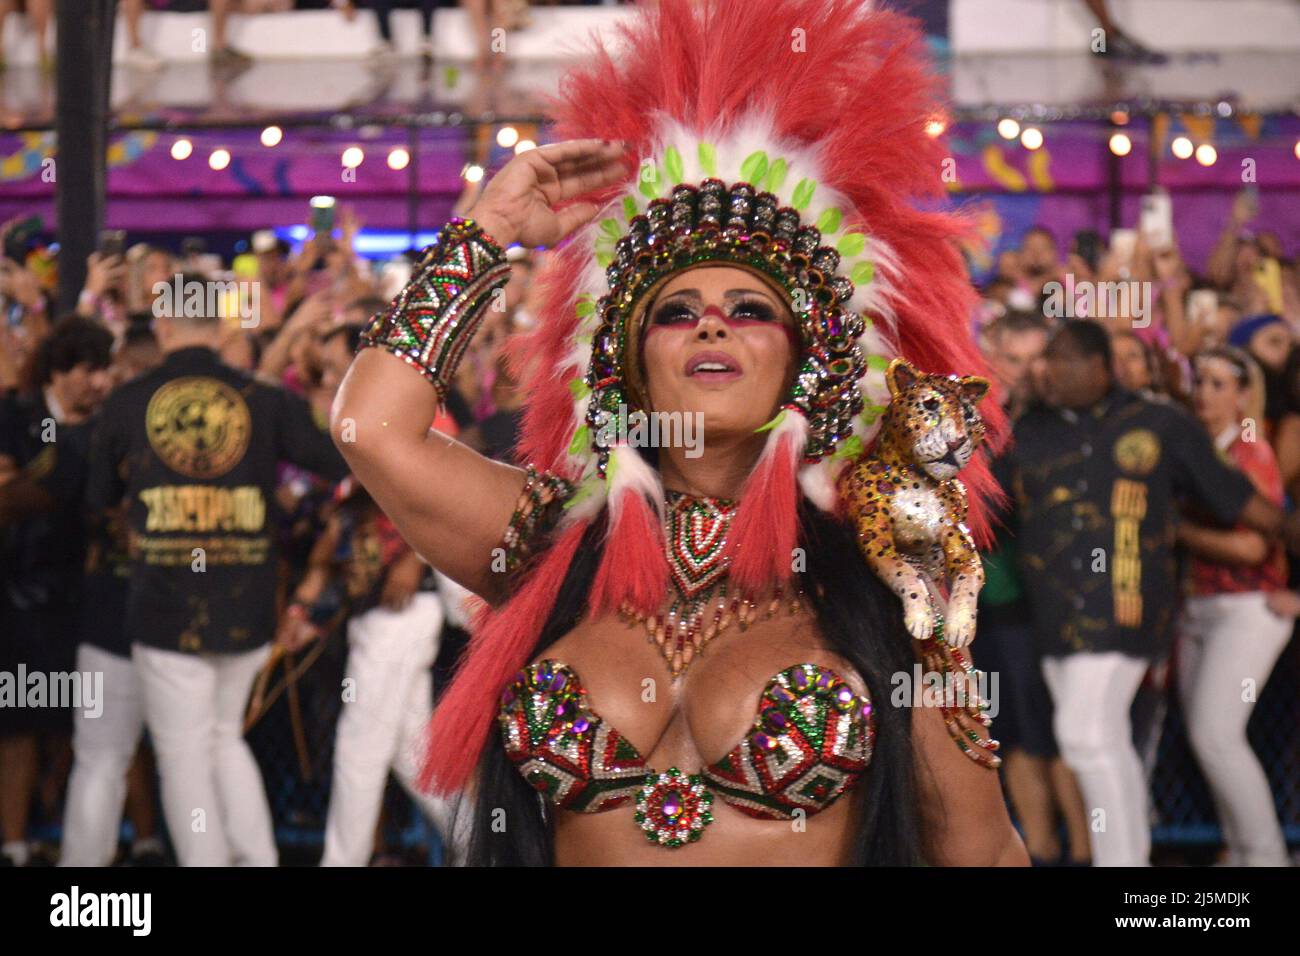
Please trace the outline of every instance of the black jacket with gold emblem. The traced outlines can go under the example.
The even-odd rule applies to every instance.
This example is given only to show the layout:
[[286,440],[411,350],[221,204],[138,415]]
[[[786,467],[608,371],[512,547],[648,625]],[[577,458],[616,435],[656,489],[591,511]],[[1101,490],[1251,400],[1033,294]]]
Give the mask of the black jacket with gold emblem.
[[1017,545],[1037,637],[1046,656],[1117,651],[1138,658],[1155,659],[1168,651],[1178,599],[1174,536],[1179,506],[1184,502],[1197,504],[1226,525],[1232,525],[1254,491],[1251,481],[1220,458],[1205,428],[1178,405],[1114,388],[1092,408],[1077,412],[1039,406],[1018,419],[1009,462],[1017,509]]
[[92,438],[86,505],[92,517],[126,498],[132,568],[125,629],[130,641],[182,652],[235,652],[254,649],[274,637],[277,563],[274,536],[278,463],[287,462],[334,481],[348,473],[343,460],[303,399],[223,364],[211,348],[191,347],[170,352],[161,366],[118,388],[104,404]]

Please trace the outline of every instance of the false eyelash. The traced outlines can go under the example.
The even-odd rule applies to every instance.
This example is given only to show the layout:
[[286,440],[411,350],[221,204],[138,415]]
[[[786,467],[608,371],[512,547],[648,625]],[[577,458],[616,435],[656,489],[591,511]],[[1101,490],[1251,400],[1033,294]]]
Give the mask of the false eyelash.
[[[743,310],[748,310],[754,312],[764,321],[771,321],[775,316],[771,307],[761,299],[743,299],[738,301],[731,314],[734,315]],[[652,317],[652,324],[672,324],[681,319],[669,318],[678,316],[684,313],[693,317],[694,315],[686,305],[675,304],[664,306],[656,310]]]

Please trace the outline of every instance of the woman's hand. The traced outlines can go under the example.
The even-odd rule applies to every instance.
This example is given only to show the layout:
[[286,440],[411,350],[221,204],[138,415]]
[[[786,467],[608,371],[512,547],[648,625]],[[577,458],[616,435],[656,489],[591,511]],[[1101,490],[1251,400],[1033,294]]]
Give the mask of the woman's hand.
[[98,252],[92,252],[87,260],[87,275],[84,290],[97,297],[101,297],[111,290],[120,290],[124,285],[126,273],[125,262],[121,256],[105,256]]
[[574,203],[556,210],[558,204],[620,181],[629,174],[624,161],[625,146],[621,141],[607,142],[596,138],[556,143],[528,150],[515,156],[488,183],[467,215],[476,221],[490,237],[503,245],[519,243],[527,247],[553,246],[594,217],[600,208],[592,202]]

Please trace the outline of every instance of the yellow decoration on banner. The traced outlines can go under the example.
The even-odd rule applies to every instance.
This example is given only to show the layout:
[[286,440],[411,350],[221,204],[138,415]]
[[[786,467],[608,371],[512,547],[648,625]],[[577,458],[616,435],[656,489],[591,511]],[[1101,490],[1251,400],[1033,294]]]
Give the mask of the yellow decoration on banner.
[[1195,141],[1206,141],[1212,138],[1214,129],[1215,120],[1213,116],[1201,117],[1183,114],[1181,118],[1183,124]]
[[1054,190],[1055,186],[1049,170],[1050,162],[1050,154],[1048,148],[1044,147],[1031,153],[1027,162],[1030,177],[1036,189],[1043,192],[1049,192]]
[[1160,149],[1164,149],[1169,131],[1170,123],[1169,113],[1161,112],[1156,114],[1152,121],[1152,142],[1156,143]]
[[1027,181],[1022,173],[1007,163],[1002,148],[995,144],[989,144],[982,150],[982,158],[985,169],[997,182],[1009,191],[1018,192],[1025,192],[1028,187]]
[[1238,123],[1249,139],[1253,141],[1258,140],[1261,132],[1262,124],[1262,117],[1258,114],[1238,114]]

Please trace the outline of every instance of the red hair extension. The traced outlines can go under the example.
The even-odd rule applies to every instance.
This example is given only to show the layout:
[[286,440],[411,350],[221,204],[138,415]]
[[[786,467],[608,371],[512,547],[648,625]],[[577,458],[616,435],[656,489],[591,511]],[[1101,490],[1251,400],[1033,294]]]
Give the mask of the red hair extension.
[[592,585],[589,601],[589,612],[592,619],[603,613],[619,609],[625,600],[638,611],[650,615],[660,607],[669,583],[669,573],[664,551],[660,522],[639,489],[630,487],[617,492],[618,502],[611,500],[609,511],[611,524],[600,565]]
[[726,545],[730,558],[729,576],[743,596],[759,597],[768,585],[787,582],[792,575],[792,556],[798,540],[798,493],[797,472],[808,427],[801,413],[786,408],[785,418],[769,438],[763,453],[744,485]]

